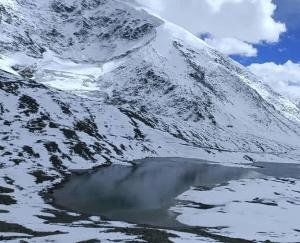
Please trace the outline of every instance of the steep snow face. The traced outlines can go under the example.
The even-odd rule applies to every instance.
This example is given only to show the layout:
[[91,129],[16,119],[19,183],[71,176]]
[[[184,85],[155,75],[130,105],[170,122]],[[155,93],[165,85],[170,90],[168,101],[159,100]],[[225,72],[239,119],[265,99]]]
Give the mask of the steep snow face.
[[6,37],[1,42],[1,53],[21,51],[26,54],[40,59],[46,51],[51,50],[63,58],[69,58],[77,61],[106,62],[111,58],[115,58],[137,48],[145,43],[154,35],[155,29],[161,21],[149,15],[142,11],[138,11],[118,1],[98,0],[90,0],[62,1],[58,0],[44,1],[21,1],[11,0],[11,4],[2,4],[1,10],[2,16],[1,36]]
[[3,5],[2,36],[6,36],[0,46],[8,67],[12,68],[20,74],[60,89],[70,91],[100,102],[131,110],[155,121],[151,126],[199,146],[229,151],[272,152],[289,150],[299,144],[299,135],[300,113],[296,105],[274,93],[244,68],[211,48],[205,43],[181,28],[161,20],[141,10],[136,9],[124,2],[100,0],[54,1],[38,2],[40,1],[20,2],[16,1],[13,5]]

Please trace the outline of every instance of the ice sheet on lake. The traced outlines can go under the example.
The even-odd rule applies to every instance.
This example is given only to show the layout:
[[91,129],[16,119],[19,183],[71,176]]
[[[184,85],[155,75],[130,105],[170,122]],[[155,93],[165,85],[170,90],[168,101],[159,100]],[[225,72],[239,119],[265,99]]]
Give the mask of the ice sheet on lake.
[[[180,214],[177,219],[182,223],[194,226],[212,227],[211,231],[223,235],[233,237],[259,240],[260,241],[269,240],[279,242],[294,242],[300,240],[300,222],[298,218],[300,207],[300,181],[292,179],[280,179],[271,178],[267,179],[258,179],[233,181],[226,185],[221,185],[211,190],[198,190],[194,188],[184,193],[178,197],[178,200],[187,202],[180,206],[173,207],[172,210]],[[210,205],[205,209],[197,208],[197,204],[200,208],[203,205]]]

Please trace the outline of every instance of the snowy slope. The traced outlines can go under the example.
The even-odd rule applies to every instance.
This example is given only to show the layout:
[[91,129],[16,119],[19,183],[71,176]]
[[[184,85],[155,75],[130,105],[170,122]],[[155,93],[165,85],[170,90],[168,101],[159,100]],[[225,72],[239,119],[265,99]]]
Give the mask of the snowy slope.
[[[186,31],[149,15],[118,1],[52,1],[37,3],[37,11],[32,4],[24,2],[6,8],[19,15],[15,19],[4,12],[4,16],[10,16],[10,21],[4,22],[3,36],[13,40],[2,45],[4,54],[9,65],[15,67],[21,73],[59,89],[76,91],[82,95],[121,107],[133,109],[139,113],[153,116],[162,122],[157,122],[156,127],[174,134],[170,125],[174,124],[186,140],[194,140],[197,145],[236,151],[281,151],[277,142],[287,142],[293,144],[299,143],[299,109],[292,103],[275,94],[242,67],[215,51]],[[39,20],[39,26],[34,25]]]
[[[55,223],[50,226],[42,219],[48,215],[55,215],[58,211],[43,201],[39,192],[59,181],[73,169],[85,169],[109,163],[121,163],[144,157],[171,156],[200,158],[229,164],[253,161],[300,162],[300,111],[293,103],[273,92],[243,67],[231,60],[181,28],[133,7],[124,1],[110,0],[68,0],[28,1],[7,0],[0,3],[1,14],[0,43],[0,154],[0,184],[8,193],[0,195],[1,222],[22,225],[34,231],[22,230],[17,232],[36,236],[38,232],[57,231],[69,232],[68,241],[110,237],[106,233],[93,230],[93,220],[73,216],[67,227]],[[90,232],[86,238],[76,234],[74,228],[80,220],[87,220],[87,226],[76,226],[88,228]],[[122,234],[113,234],[114,239],[130,239]],[[36,205],[31,204],[34,198]]]

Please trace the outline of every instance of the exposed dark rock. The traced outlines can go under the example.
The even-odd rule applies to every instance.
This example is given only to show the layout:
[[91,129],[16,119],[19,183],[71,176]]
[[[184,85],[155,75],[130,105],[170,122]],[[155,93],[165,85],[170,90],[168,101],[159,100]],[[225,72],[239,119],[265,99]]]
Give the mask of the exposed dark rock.
[[46,128],[47,124],[43,121],[45,120],[41,118],[37,118],[35,119],[29,120],[26,125],[26,129],[27,127],[30,132],[39,132],[43,131]]
[[3,115],[5,111],[4,106],[1,102],[0,104],[0,115]]
[[40,170],[36,170],[30,173],[30,174],[34,176],[36,178],[36,182],[37,184],[42,183],[46,181],[53,181],[55,178],[52,176],[47,175],[44,171]]
[[12,122],[5,120],[3,123],[3,125],[8,126],[10,126]]
[[23,110],[23,111],[28,117],[30,114],[34,114],[37,113],[39,109],[39,105],[36,100],[31,97],[27,95],[22,95],[19,99],[19,109]]
[[63,161],[56,155],[52,155],[49,159],[49,160],[52,164],[54,167],[55,168],[59,170],[63,169],[67,169],[66,168],[63,164]]
[[265,201],[264,199],[256,198],[255,198],[251,201],[247,201],[248,203],[252,203],[261,204],[269,206],[277,206],[279,205],[275,202],[269,201]]
[[60,13],[72,13],[76,8],[76,6],[67,6],[60,2],[61,1],[55,0],[51,5],[52,8],[55,12]]
[[49,122],[49,128],[59,128],[59,124],[53,122]]
[[23,159],[19,159],[15,158],[10,160],[16,164],[14,165],[19,165],[21,163],[26,161]]
[[100,5],[104,5],[107,1],[108,0],[83,0],[81,3],[82,7],[85,9],[94,9],[100,6]]
[[94,160],[94,154],[91,152],[86,143],[82,142],[79,142],[73,146],[73,150],[75,153],[76,154],[87,160]]
[[87,118],[84,120],[76,122],[74,126],[75,130],[77,130],[85,133],[93,137],[95,137],[99,139],[100,139],[104,138],[98,133],[98,129],[96,124],[91,119]]
[[3,158],[5,156],[11,156],[13,154],[11,152],[7,151],[2,154]]
[[243,158],[251,162],[255,162],[255,160],[249,156],[248,155],[244,155]]
[[14,191],[14,189],[1,186],[0,187],[0,193],[13,193]]
[[4,205],[9,205],[16,204],[17,202],[14,198],[8,195],[4,195],[0,194],[0,206],[1,204]]
[[34,76],[34,74],[36,70],[34,70],[34,69],[30,67],[27,67],[19,71],[19,74],[24,78],[33,78]]
[[71,115],[72,113],[70,109],[70,105],[63,102],[59,100],[55,99],[54,101],[59,105],[61,109],[64,114]]
[[123,31],[122,29],[121,38],[129,40],[136,40],[140,38],[150,32],[153,28],[153,26],[151,24],[147,23],[144,24],[135,28],[130,27],[132,26],[126,26]]
[[174,234],[170,233],[169,233],[165,231],[153,228],[115,228],[108,231],[109,232],[120,232],[135,236],[138,235],[141,240],[150,243],[172,243],[172,241],[168,238],[175,238],[179,237]]
[[59,32],[58,31],[58,30],[54,28],[49,32],[48,31],[47,36],[51,37],[55,37],[53,38],[58,37],[64,38],[63,37],[65,36]]
[[30,156],[34,158],[38,158],[41,156],[39,154],[34,152],[33,148],[29,146],[23,146],[23,151],[29,155]]
[[64,128],[61,129],[61,130],[66,138],[71,139],[78,140],[78,137],[75,131],[70,129]]
[[59,153],[61,152],[59,148],[57,143],[55,142],[46,142],[44,145],[48,152],[53,153],[59,152]]
[[0,89],[7,93],[8,93],[12,94],[17,95],[19,91],[19,85],[18,85],[14,82],[4,82],[0,81]]
[[[0,232],[4,232],[9,233],[7,232],[16,233],[28,234],[30,239],[32,235],[33,236],[38,237],[54,235],[61,234],[63,234],[63,232],[56,231],[52,232],[40,232],[34,231],[21,225],[12,223],[8,223],[3,221],[0,221]],[[1,240],[1,239],[5,240],[2,236],[2,238],[0,236],[0,242]]]
[[4,176],[3,178],[8,185],[13,185],[15,181],[9,177],[8,176]]

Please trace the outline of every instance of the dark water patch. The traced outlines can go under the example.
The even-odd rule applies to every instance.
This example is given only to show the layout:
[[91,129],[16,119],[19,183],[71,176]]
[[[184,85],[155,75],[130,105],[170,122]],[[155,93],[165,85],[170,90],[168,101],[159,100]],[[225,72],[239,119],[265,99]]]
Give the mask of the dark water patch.
[[111,220],[117,220],[140,224],[144,224],[156,226],[181,227],[182,225],[175,220],[176,215],[168,210],[175,202],[176,197],[187,190],[192,186],[201,186],[210,187],[216,184],[220,184],[225,183],[231,180],[249,177],[249,170],[242,168],[225,167],[220,165],[204,163],[199,160],[190,160],[175,158],[164,158],[162,159],[148,159],[136,162],[134,166],[126,167],[118,165],[113,165],[109,167],[100,169],[93,173],[72,176],[70,180],[64,184],[64,186],[54,191],[54,198],[57,205],[79,212],[91,215],[99,215]]
[[[229,181],[233,180],[255,178],[265,178],[274,177],[284,181],[294,181],[290,178],[300,178],[300,166],[289,164],[253,163],[254,168],[244,168],[228,167],[200,160],[177,158],[152,158],[134,162],[134,166],[129,166],[113,165],[99,169],[90,173],[86,173],[74,175],[65,183],[59,188],[54,190],[53,195],[55,204],[64,208],[88,215],[99,215],[104,219],[122,221],[143,225],[166,228],[179,228],[188,227],[176,221],[176,214],[168,209],[178,203],[190,204],[191,207],[206,209],[210,209],[216,205],[200,205],[190,202],[179,202],[174,198],[193,187],[197,190],[210,190],[217,185],[226,185]],[[254,199],[253,203],[272,203]]]
[[263,174],[267,176],[275,177],[280,178],[289,178],[300,179],[300,165],[296,164],[280,163],[271,163],[263,162],[259,162],[257,163],[253,163],[253,165],[259,167],[258,172]]

